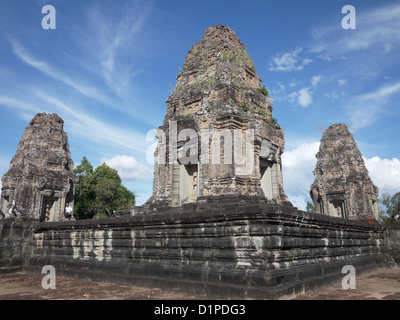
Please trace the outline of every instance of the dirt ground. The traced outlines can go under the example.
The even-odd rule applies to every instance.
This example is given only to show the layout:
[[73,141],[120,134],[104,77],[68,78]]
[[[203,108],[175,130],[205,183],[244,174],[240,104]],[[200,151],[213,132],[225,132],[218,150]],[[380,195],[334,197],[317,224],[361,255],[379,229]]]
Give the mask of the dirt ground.
[[355,289],[343,289],[341,283],[327,288],[303,295],[298,296],[293,300],[400,300],[400,268],[395,268],[379,269],[379,270],[361,275],[356,277]]
[[45,274],[11,273],[13,274],[4,274],[0,275],[0,300],[188,300],[201,299],[198,297],[157,289],[152,289],[140,287],[119,285],[115,284],[76,279],[60,276],[56,276],[56,289],[42,289],[42,280]]
[[[205,298],[157,289],[151,289],[132,286],[128,286],[74,279],[60,276],[56,276],[56,289],[43,289],[41,284],[44,274],[13,273],[13,274],[0,274],[0,300],[199,300]],[[356,278],[356,289],[352,289],[344,290],[340,283],[331,287],[296,297],[294,300],[400,300],[400,268],[394,268],[390,269],[381,269],[377,271],[362,275]]]

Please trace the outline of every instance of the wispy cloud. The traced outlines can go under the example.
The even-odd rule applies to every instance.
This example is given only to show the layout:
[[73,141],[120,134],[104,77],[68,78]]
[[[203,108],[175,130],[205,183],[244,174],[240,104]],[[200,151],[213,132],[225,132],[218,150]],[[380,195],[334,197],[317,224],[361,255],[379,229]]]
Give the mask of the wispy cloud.
[[61,82],[66,85],[74,89],[83,95],[94,99],[109,105],[111,104],[110,99],[97,90],[95,87],[86,85],[69,77],[63,72],[57,71],[57,68],[51,65],[44,61],[37,59],[30,54],[17,40],[13,39],[11,42],[13,51],[16,56],[24,62],[34,68],[38,70],[47,76],[51,78]]
[[[65,93],[59,84],[65,85],[67,89],[72,89],[69,94],[80,100],[89,99],[100,102],[100,106],[110,108],[134,116],[137,120],[141,114],[141,122],[154,125],[154,119],[148,115],[143,115],[142,105],[138,106],[139,86],[133,80],[146,71],[139,61],[140,55],[145,55],[145,46],[152,41],[146,32],[146,23],[152,11],[152,1],[126,1],[116,6],[111,4],[98,4],[94,2],[87,6],[82,6],[77,17],[81,22],[77,24],[73,19],[67,19],[61,27],[66,36],[66,42],[53,41],[52,45],[57,47],[59,54],[53,55],[44,52],[42,47],[36,43],[25,44],[20,35],[10,32],[7,36],[15,56],[27,65],[42,73],[46,78],[38,84],[44,92],[49,92],[49,87],[56,96],[60,93]],[[54,85],[51,80],[56,80]]]
[[312,77],[311,80],[310,80],[313,87],[314,88],[316,88],[322,77],[321,75],[316,75]]
[[68,123],[73,133],[77,135],[82,139],[95,142],[99,144],[105,144],[113,146],[117,146],[137,151],[141,153],[145,153],[148,142],[146,142],[145,135],[139,132],[133,130],[125,129],[119,126],[114,126],[109,123],[99,119],[82,111],[82,108],[72,106],[63,102],[57,98],[40,91],[35,92],[39,98],[61,111],[68,119]]
[[281,53],[272,58],[269,66],[269,70],[274,71],[282,71],[286,72],[291,71],[298,71],[303,70],[306,65],[310,64],[313,60],[309,58],[305,57],[301,57],[301,53],[303,52],[303,48],[299,47],[294,50],[290,52],[286,53]]
[[351,125],[357,130],[372,124],[384,113],[389,112],[383,108],[391,97],[396,94],[400,94],[400,82],[398,82],[393,84],[384,86],[372,92],[360,95],[354,97],[347,106],[346,109]]
[[26,102],[22,101],[19,100],[12,97],[1,95],[0,96],[0,104],[2,104],[4,106],[19,109],[24,111],[33,112],[37,112],[37,108],[36,106]]
[[86,22],[87,36],[81,39],[81,43],[91,55],[98,65],[98,70],[107,84],[116,94],[121,95],[128,85],[132,77],[134,77],[145,71],[140,67],[132,69],[132,61],[130,61],[132,52],[136,52],[142,42],[146,41],[140,37],[145,27],[151,8],[148,2],[137,1],[126,3],[120,7],[118,12],[110,17],[109,13],[99,6],[91,6],[86,12]]
[[351,51],[357,51],[371,49],[378,52],[388,52],[400,45],[400,33],[397,31],[400,30],[400,4],[392,4],[386,6],[374,8],[367,11],[358,10],[356,18],[357,20],[357,28],[354,30],[345,30],[341,29],[339,23],[328,26],[315,28],[312,32],[314,40],[312,47],[312,51],[322,53],[320,57],[331,57],[333,55],[339,57]]
[[[93,115],[83,112],[81,107],[68,104],[55,97],[36,89],[30,99],[37,99],[33,102],[28,103],[25,101],[3,95],[0,95],[0,102],[3,106],[11,108],[19,112],[27,113],[29,120],[38,112],[56,112],[62,117],[69,128],[69,132],[77,137],[81,140],[111,147],[124,148],[138,152],[145,155],[147,147],[151,144],[146,139],[145,134],[131,129],[126,129],[117,125],[113,125],[106,121],[101,120]],[[51,108],[41,107],[44,105],[52,106]]]

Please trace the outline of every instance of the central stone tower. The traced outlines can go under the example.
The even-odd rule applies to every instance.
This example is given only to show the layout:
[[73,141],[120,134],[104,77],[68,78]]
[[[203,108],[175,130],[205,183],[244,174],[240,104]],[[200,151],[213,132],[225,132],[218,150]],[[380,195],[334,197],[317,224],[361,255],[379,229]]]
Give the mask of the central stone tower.
[[281,158],[284,148],[284,137],[283,130],[272,116],[272,100],[257,73],[252,60],[245,47],[230,28],[218,24],[207,29],[201,41],[193,46],[187,55],[181,71],[177,77],[176,87],[172,95],[166,100],[167,110],[163,125],[156,130],[158,144],[155,153],[154,181],[153,194],[144,206],[157,207],[172,207],[225,196],[256,198],[270,203],[291,205],[286,196],[283,188]]

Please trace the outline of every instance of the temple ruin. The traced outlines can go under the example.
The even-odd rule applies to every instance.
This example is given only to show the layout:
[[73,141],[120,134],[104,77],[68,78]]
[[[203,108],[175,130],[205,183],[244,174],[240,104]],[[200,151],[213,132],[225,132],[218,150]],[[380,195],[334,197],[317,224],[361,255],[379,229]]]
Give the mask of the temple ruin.
[[276,299],[290,297],[343,281],[343,267],[351,265],[359,275],[377,268],[398,265],[400,261],[400,228],[353,218],[371,216],[375,211],[377,190],[371,182],[355,142],[344,125],[335,125],[326,131],[322,140],[311,194],[318,213],[300,211],[288,201],[283,189],[281,159],[284,146],[283,130],[272,116],[272,101],[257,74],[250,56],[230,28],[219,25],[207,29],[202,40],[189,51],[174,92],[167,100],[167,111],[163,125],[157,130],[158,142],[156,150],[153,194],[146,204],[133,213],[110,218],[81,220],[66,222],[57,221],[64,202],[72,200],[75,180],[62,120],[56,115],[37,114],[26,130],[8,171],[3,178],[2,204],[6,211],[12,201],[25,216],[32,215],[38,220],[8,219],[0,220],[0,272],[41,272],[43,266],[52,265],[60,275],[178,291],[222,299]]
[[207,28],[201,41],[195,44],[188,53],[181,71],[177,77],[176,87],[173,93],[166,101],[167,109],[163,125],[157,130],[158,144],[155,154],[155,162],[153,194],[146,204],[147,207],[173,207],[221,196],[238,196],[261,197],[270,203],[281,204],[290,204],[283,190],[281,156],[284,149],[284,137],[283,130],[272,116],[272,101],[256,72],[252,59],[233,31],[226,26],[219,25]]
[[38,113],[29,123],[18,145],[16,153],[10,163],[9,169],[2,178],[1,199],[1,210],[7,218],[20,215],[42,221],[58,221],[62,219],[66,202],[73,206],[75,187],[77,179],[73,171],[74,165],[70,153],[67,134],[63,130],[63,120],[56,114]]
[[310,194],[313,201],[316,213],[326,214],[337,217],[352,219],[363,219],[372,218],[379,219],[377,203],[378,195],[378,189],[373,183],[370,178],[362,156],[352,135],[345,124],[334,124],[324,131],[321,141],[319,151],[316,156],[317,160],[316,168],[313,172],[315,177],[314,183],[311,186]]

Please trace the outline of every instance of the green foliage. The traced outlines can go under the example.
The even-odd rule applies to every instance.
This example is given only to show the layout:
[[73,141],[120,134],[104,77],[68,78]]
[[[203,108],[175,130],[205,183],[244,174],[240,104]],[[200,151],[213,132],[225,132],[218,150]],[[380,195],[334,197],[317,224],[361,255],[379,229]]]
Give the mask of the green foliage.
[[[400,211],[400,192],[398,192],[392,196],[388,193],[384,193],[379,200],[379,203],[383,204],[386,208],[386,212],[381,212],[381,216],[383,219],[385,214],[386,215],[393,221],[394,217],[396,214],[400,214],[399,209]],[[387,222],[389,221],[384,221]]]
[[223,54],[222,61],[224,61],[224,62],[230,59],[231,57],[229,55]]
[[269,118],[267,114],[264,110],[262,110],[258,113],[263,116],[272,123],[277,123],[277,119],[273,117]]
[[80,165],[74,170],[79,179],[76,189],[75,203],[74,208],[74,214],[77,219],[90,219],[94,217],[112,217],[115,210],[120,210],[127,209],[135,204],[135,195],[125,187],[121,185],[121,179],[118,173],[115,169],[109,167],[104,163],[94,170],[88,160],[84,157]]
[[93,178],[93,168],[89,161],[84,156],[80,164],[73,170],[79,179],[79,181],[76,186],[75,198],[74,207],[74,215],[76,219],[92,218],[95,213],[95,194],[94,190],[95,186]]
[[243,102],[239,104],[239,107],[242,108],[243,111],[246,112],[250,110],[248,107],[249,102],[248,104],[248,102]]
[[314,205],[310,202],[308,200],[306,207],[307,212],[315,213],[315,209]]
[[263,95],[268,96],[269,96],[269,92],[267,88],[264,86],[262,88],[258,88],[258,89]]
[[380,215],[381,218],[383,222],[389,224],[389,223],[393,223],[394,221],[395,220],[385,215]]
[[115,210],[122,210],[130,208],[130,207],[135,205],[135,196],[132,192],[122,185],[121,185],[117,187],[116,192],[116,198],[114,203],[115,207]]
[[263,117],[268,118],[267,113],[263,110],[261,110],[260,113],[260,115],[265,116]]
[[194,56],[196,56],[197,57],[200,53],[200,51],[198,50],[194,52]]

